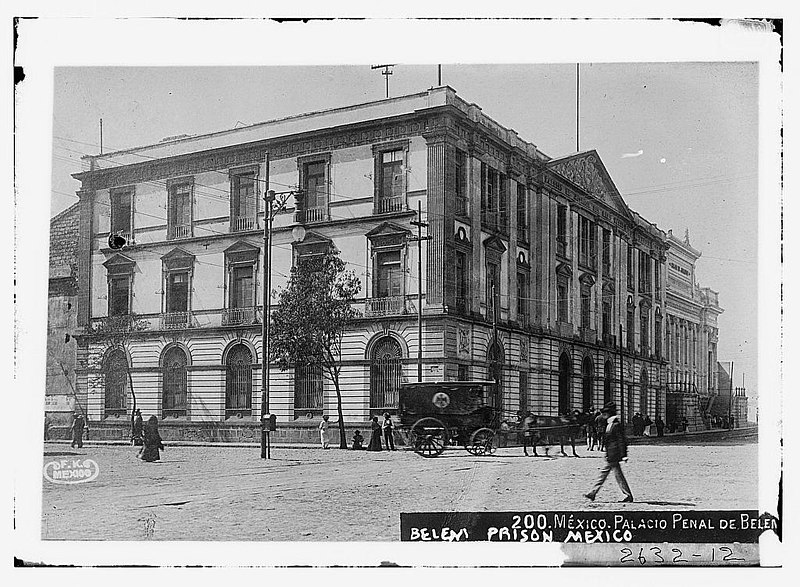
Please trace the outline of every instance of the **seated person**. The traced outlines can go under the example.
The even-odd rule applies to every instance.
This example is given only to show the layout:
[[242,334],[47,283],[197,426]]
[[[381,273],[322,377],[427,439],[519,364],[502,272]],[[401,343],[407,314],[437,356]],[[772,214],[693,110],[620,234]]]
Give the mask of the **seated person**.
[[352,450],[361,450],[364,448],[363,444],[364,438],[358,429],[356,430],[353,437]]

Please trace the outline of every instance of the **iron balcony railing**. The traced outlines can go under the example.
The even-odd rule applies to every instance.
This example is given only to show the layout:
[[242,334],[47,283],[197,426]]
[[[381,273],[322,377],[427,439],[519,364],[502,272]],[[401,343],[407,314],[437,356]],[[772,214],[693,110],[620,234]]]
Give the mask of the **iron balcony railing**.
[[192,228],[190,224],[183,224],[179,225],[174,225],[170,227],[169,236],[172,239],[176,239],[187,238],[191,237]]
[[386,296],[388,297],[370,298],[366,300],[365,309],[365,316],[370,317],[401,315],[407,313],[407,308],[406,301],[404,296]]
[[256,308],[254,307],[243,307],[241,308],[227,308],[223,310],[222,319],[222,325],[224,326],[253,324],[260,323],[260,317]]
[[232,220],[231,225],[233,231],[243,231],[252,230],[256,229],[256,218],[253,216],[242,216],[238,217],[234,216]]
[[190,327],[191,323],[191,315],[189,311],[184,311],[182,312],[170,312],[162,314],[161,319],[161,326],[163,330],[184,329]]
[[390,197],[379,197],[377,203],[377,213],[387,213],[404,211],[406,208],[405,196],[392,196]]
[[328,212],[327,207],[323,206],[319,207],[311,207],[301,211],[302,221],[307,223],[328,221]]

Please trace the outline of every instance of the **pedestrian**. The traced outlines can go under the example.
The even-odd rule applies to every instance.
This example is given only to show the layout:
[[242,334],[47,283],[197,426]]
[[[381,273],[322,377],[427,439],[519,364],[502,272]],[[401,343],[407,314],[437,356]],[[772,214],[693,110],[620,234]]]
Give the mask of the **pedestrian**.
[[591,407],[585,415],[583,429],[587,438],[586,439],[587,450],[592,451],[594,450],[597,444],[597,437],[595,423],[597,412]]
[[360,431],[361,430],[356,430],[353,437],[352,448],[354,450],[363,450],[364,448],[363,444],[364,438]]
[[323,415],[322,420],[319,425],[318,430],[319,428],[320,438],[321,444],[323,449],[329,449],[329,438],[328,434],[329,422],[329,415]]
[[79,412],[75,412],[70,430],[72,440],[70,445],[73,449],[76,445],[78,449],[83,447],[83,436],[86,423],[83,416]]
[[135,417],[132,429],[132,437],[131,441],[134,446],[143,446],[143,434],[144,424],[141,412],[138,408],[135,412]]
[[605,436],[607,424],[607,416],[601,409],[595,417],[595,427],[598,450],[605,451]]
[[158,430],[158,421],[157,417],[153,415],[148,420],[146,424],[143,428],[143,446],[139,454],[142,461],[151,462],[160,460],[160,451],[165,449]]
[[665,422],[661,419],[660,415],[657,415],[655,423],[657,431],[657,436],[659,437],[663,437],[664,435]]
[[396,450],[395,448],[393,434],[393,423],[390,415],[388,412],[384,414],[384,420],[382,426],[384,441],[388,450]]
[[684,415],[681,420],[681,424],[682,432],[687,432],[688,428],[688,421],[687,419]]
[[369,444],[366,450],[373,451],[382,451],[381,438],[382,433],[380,424],[376,415],[371,418],[371,435]]
[[647,436],[651,436],[651,427],[653,423],[653,422],[649,416],[650,415],[645,415],[643,419],[643,431],[642,429],[643,434]]
[[606,459],[594,488],[584,496],[593,502],[611,470],[613,471],[618,484],[625,496],[620,502],[633,502],[634,498],[622,471],[620,461],[627,461],[627,442],[622,424],[616,412],[616,404],[610,402],[604,405],[603,411],[607,414],[608,421],[605,438],[606,446]]

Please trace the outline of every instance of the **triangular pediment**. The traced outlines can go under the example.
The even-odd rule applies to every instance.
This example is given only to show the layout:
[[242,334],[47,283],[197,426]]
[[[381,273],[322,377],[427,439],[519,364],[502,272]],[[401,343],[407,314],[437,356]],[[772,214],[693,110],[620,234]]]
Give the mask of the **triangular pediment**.
[[194,255],[180,248],[175,248],[170,251],[161,257],[162,262],[164,266],[170,269],[185,268],[191,268],[195,259]]
[[124,272],[132,271],[136,264],[134,260],[124,254],[118,253],[106,260],[103,264],[109,272],[117,272],[126,271]]
[[224,253],[227,254],[243,252],[247,252],[260,251],[259,247],[255,246],[248,242],[241,240],[239,240],[224,250]]
[[631,212],[615,185],[601,159],[595,150],[591,150],[549,161],[547,165],[549,169],[576,185],[607,206],[629,220],[633,219]]
[[388,222],[384,222],[365,234],[369,238],[393,235],[409,235],[411,234],[410,230],[393,223]]
[[507,248],[499,237],[495,236],[492,236],[484,240],[483,244],[486,249],[490,251],[494,251],[500,254],[504,253],[507,249]]

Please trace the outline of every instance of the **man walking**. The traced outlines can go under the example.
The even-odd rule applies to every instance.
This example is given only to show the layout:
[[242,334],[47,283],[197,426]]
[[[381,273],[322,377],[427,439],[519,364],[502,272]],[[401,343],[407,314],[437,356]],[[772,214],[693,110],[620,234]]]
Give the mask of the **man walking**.
[[71,428],[71,433],[72,441],[70,446],[74,448],[77,444],[77,448],[83,448],[83,437],[85,425],[85,421],[82,415],[78,412],[75,412]]
[[393,424],[391,416],[388,412],[384,414],[384,421],[382,425],[382,429],[385,443],[387,447],[387,450],[396,450],[395,448],[393,436]]
[[613,470],[618,484],[625,495],[621,502],[633,502],[634,498],[622,471],[619,461],[627,461],[627,443],[623,426],[616,412],[616,406],[612,401],[604,405],[603,412],[607,415],[608,421],[605,437],[606,449],[606,461],[601,469],[599,477],[594,488],[584,496],[593,502],[609,473]]

